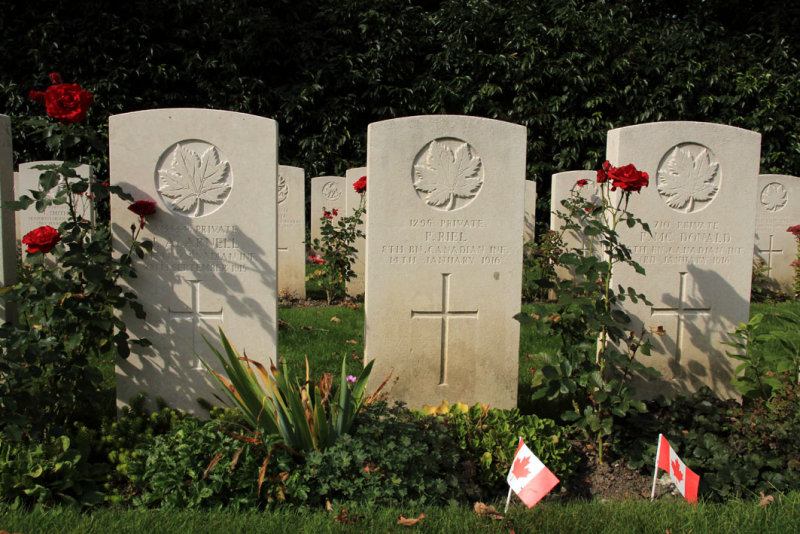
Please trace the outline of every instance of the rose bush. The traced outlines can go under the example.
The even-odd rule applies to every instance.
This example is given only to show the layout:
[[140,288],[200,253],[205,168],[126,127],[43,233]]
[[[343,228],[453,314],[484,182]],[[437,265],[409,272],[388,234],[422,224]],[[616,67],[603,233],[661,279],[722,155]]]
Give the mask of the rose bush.
[[326,293],[326,299],[329,305],[334,298],[344,296],[346,283],[354,277],[355,273],[352,268],[357,251],[354,246],[356,239],[365,235],[359,227],[363,224],[362,217],[366,210],[365,204],[366,176],[363,176],[353,184],[355,191],[361,195],[359,207],[348,216],[339,218],[335,223],[333,218],[339,215],[337,208],[330,211],[324,210],[321,219],[321,238],[314,239],[313,248],[320,254],[321,258],[309,256],[309,261],[324,266],[307,277],[307,281],[319,279]]
[[[657,372],[639,362],[639,355],[650,355],[650,345],[646,338],[647,332],[631,332],[630,318],[618,305],[627,299],[648,301],[631,287],[615,289],[611,283],[614,267],[621,262],[627,264],[643,275],[645,270],[633,260],[630,250],[620,239],[616,229],[620,223],[632,227],[638,225],[646,232],[650,232],[648,225],[631,214],[627,208],[630,194],[648,185],[649,177],[630,164],[616,169],[607,160],[597,172],[599,202],[586,200],[578,192],[583,180],[577,181],[570,197],[562,202],[568,213],[556,213],[564,221],[560,234],[570,231],[583,236],[599,254],[585,253],[579,248],[563,251],[557,263],[572,268],[575,278],[557,281],[553,284],[559,303],[553,314],[543,317],[520,313],[516,317],[521,323],[537,327],[540,337],[558,337],[562,344],[557,355],[541,354],[534,355],[533,402],[545,397],[568,409],[560,414],[564,421],[581,430],[602,464],[604,449],[614,437],[615,426],[626,414],[646,411],[646,406],[636,398],[630,379],[635,375],[652,377]],[[623,193],[612,194],[618,187]]]
[[[45,93],[32,92],[32,97],[46,103],[48,116],[28,119],[24,123],[40,133],[55,157],[64,162],[36,165],[41,172],[36,188],[4,203],[2,208],[13,210],[35,209],[40,213],[53,207],[67,212],[59,227],[41,226],[23,237],[28,255],[18,269],[19,282],[3,286],[0,296],[5,306],[7,320],[0,325],[1,348],[0,369],[0,441],[21,451],[34,450],[42,444],[56,440],[75,443],[100,429],[103,418],[113,418],[113,387],[103,375],[97,362],[128,356],[132,344],[147,345],[147,340],[130,340],[126,326],[114,311],[128,307],[140,318],[144,318],[144,311],[135,294],[120,284],[119,279],[135,276],[132,259],[152,250],[152,241],[139,242],[131,235],[128,251],[116,258],[111,253],[111,232],[107,217],[85,218],[78,199],[88,201],[92,213],[99,214],[98,205],[107,203],[110,193],[132,202],[133,198],[117,186],[109,186],[107,177],[99,179],[76,172],[83,162],[101,160],[107,147],[92,129],[81,123],[92,95],[72,85],[64,86],[58,74],[54,73],[49,76],[54,85]],[[82,462],[90,462],[97,451],[81,451]],[[94,488],[78,489],[74,493],[96,493]],[[92,154],[82,150],[90,147],[98,151]],[[52,484],[43,477],[38,482],[45,485]]]
[[796,260],[790,263],[794,271],[794,279],[793,283],[794,297],[797,298],[800,294],[800,225],[795,225],[787,228],[787,232],[792,233],[797,242]]
[[26,234],[22,239],[22,243],[27,245],[27,253],[30,254],[41,252],[45,254],[51,252],[60,241],[61,237],[58,231],[53,227],[46,225],[37,228]]

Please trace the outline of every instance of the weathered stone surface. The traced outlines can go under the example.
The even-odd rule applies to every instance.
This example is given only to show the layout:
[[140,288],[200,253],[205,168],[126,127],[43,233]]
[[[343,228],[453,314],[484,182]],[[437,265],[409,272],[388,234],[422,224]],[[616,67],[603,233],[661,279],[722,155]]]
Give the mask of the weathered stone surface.
[[[0,285],[11,285],[17,282],[17,256],[15,240],[15,211],[2,208],[0,212]],[[5,115],[0,115],[0,202],[13,201],[14,196],[13,157],[10,118]],[[14,321],[15,310],[13,306],[6,304],[5,299],[0,298],[0,320]]]
[[536,205],[537,199],[536,181],[525,180],[525,203],[524,226],[524,243],[535,243],[536,234],[535,230]]
[[793,234],[786,231],[788,227],[800,224],[800,178],[786,175],[764,174],[759,176],[759,184],[756,199],[756,228],[754,253],[769,270],[765,274],[769,281],[772,289],[793,295],[794,268],[790,265],[797,258],[797,244]]
[[365,307],[366,359],[376,361],[371,384],[376,385],[392,372],[390,396],[415,407],[447,401],[480,402],[505,409],[515,405],[517,392],[519,325],[513,317],[520,310],[526,140],[525,127],[495,120],[460,116],[418,116],[373,123],[368,128],[368,172],[367,279]]
[[607,157],[615,167],[631,163],[650,176],[650,186],[631,195],[630,210],[649,224],[652,236],[637,227],[619,229],[621,240],[631,248],[633,256],[647,271],[644,277],[627,267],[615,271],[614,285],[631,286],[644,293],[653,304],[624,302],[625,310],[635,318],[631,327],[634,332],[663,325],[666,336],[652,335],[653,357],[643,359],[664,375],[639,390],[646,396],[692,392],[706,384],[722,397],[735,397],[737,393],[731,384],[735,362],[726,355],[728,335],[741,322],[748,321],[755,213],[760,153],[760,134],[724,125],[692,122],[666,122],[632,126],[609,131]]
[[[355,261],[352,266],[355,276],[347,283],[346,290],[347,294],[353,297],[365,294],[365,253],[366,242],[365,238],[357,238],[354,247],[358,250]],[[345,181],[346,203],[346,212],[348,216],[353,214],[357,210],[361,203],[362,195],[357,193],[353,187],[353,184],[366,175],[367,167],[351,168],[346,171]],[[368,212],[361,216],[364,223],[361,227],[362,232],[367,224],[365,223]]]
[[333,212],[335,209],[342,217],[345,210],[346,204],[345,177],[332,176],[322,176],[311,179],[311,212],[310,221],[311,229],[310,234],[312,247],[315,239],[321,239],[321,221],[324,211]]
[[[153,253],[134,263],[139,276],[127,281],[148,314],[145,320],[137,319],[129,309],[120,311],[133,339],[147,338],[152,344],[150,348],[135,347],[128,359],[117,357],[117,406],[123,406],[140,391],[146,391],[152,404],[160,396],[172,407],[194,413],[205,413],[197,404],[198,397],[213,402],[217,384],[200,363],[198,356],[214,367],[217,363],[202,336],[219,346],[217,328],[221,327],[239,352],[265,364],[276,355],[277,327],[277,218],[276,214],[277,154],[277,125],[273,120],[239,113],[201,109],[160,109],[111,116],[109,125],[111,181],[140,200],[156,201],[156,213],[148,217],[139,237],[154,242]],[[132,228],[139,227],[140,218],[127,209],[129,203],[112,197],[113,252],[118,256],[128,250]]]
[[305,264],[306,260],[305,239],[305,181],[303,168],[280,165],[278,169],[278,187],[277,191],[278,213],[278,291],[294,298],[306,299],[305,281]]

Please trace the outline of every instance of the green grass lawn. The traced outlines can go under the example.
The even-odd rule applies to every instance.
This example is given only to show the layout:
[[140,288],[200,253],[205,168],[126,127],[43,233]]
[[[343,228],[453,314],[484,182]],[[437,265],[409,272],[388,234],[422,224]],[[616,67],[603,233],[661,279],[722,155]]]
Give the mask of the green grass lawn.
[[[141,510],[114,508],[98,509],[89,514],[66,508],[38,509],[28,512],[0,508],[0,531],[35,533],[141,533],[164,532],[217,533],[226,532],[310,533],[403,532],[459,533],[487,532],[606,533],[721,533],[728,534],[793,533],[800,522],[800,493],[776,498],[773,504],[760,506],[758,500],[748,501],[733,500],[722,504],[701,503],[695,506],[678,499],[654,502],[632,501],[602,503],[598,501],[563,503],[554,502],[542,503],[529,510],[516,503],[502,519],[491,519],[477,514],[467,506],[404,508],[347,508],[347,516],[355,521],[351,523],[338,522],[334,517],[340,510],[332,512],[290,508],[283,508],[266,512]],[[419,518],[422,513],[425,517],[412,527],[397,525],[398,517]],[[497,507],[502,513],[502,505],[497,503]]]

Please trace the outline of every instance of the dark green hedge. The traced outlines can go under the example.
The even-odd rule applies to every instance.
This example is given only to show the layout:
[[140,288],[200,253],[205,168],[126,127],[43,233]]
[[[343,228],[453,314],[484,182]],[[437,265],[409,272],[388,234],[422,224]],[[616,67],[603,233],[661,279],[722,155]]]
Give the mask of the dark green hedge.
[[[276,118],[281,128],[281,162],[305,167],[308,176],[342,173],[347,167],[365,164],[366,125],[374,121],[413,114],[446,113],[478,115],[520,123],[528,126],[528,178],[540,182],[540,202],[546,206],[551,172],[596,167],[603,157],[607,129],[658,120],[695,120],[725,123],[762,132],[762,172],[800,173],[800,80],[798,74],[800,7],[792,0],[586,0],[286,0],[225,2],[218,0],[60,0],[45,3],[8,2],[0,10],[0,57],[5,58],[0,73],[3,109],[16,120],[42,110],[27,100],[28,89],[47,87],[47,72],[60,71],[67,81],[80,83],[97,95],[89,119],[103,129],[108,114],[155,107],[192,106],[227,109]],[[15,145],[18,161],[50,156],[15,123]]]

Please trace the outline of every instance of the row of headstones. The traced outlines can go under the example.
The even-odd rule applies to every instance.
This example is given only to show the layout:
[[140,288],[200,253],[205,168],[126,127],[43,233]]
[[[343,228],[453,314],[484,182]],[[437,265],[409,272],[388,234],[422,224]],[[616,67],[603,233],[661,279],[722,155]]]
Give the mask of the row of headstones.
[[[760,262],[770,289],[791,296],[794,292],[795,269],[792,263],[796,260],[798,251],[795,236],[786,229],[800,223],[800,202],[793,197],[800,196],[800,177],[775,174],[760,174],[758,178],[758,184],[755,205],[756,217],[753,256],[756,263]],[[564,220],[557,214],[566,212],[561,203],[574,192],[587,201],[595,204],[600,202],[595,171],[563,171],[553,175],[551,185],[551,210],[550,229],[559,232]],[[578,249],[584,254],[597,251],[590,238],[568,230],[561,237],[565,248],[571,250]],[[644,262],[657,262],[663,250],[652,244],[643,246],[651,248],[641,250]],[[574,276],[567,268],[557,268],[560,279],[570,279]],[[587,184],[582,187],[575,186],[578,180],[587,180]],[[666,247],[671,245],[668,241]]]
[[[306,254],[316,239],[321,239],[321,214],[326,211],[336,213],[338,217],[353,213],[359,205],[360,197],[352,185],[366,174],[366,167],[348,169],[345,176],[322,176],[311,179],[311,213],[310,243],[306,243],[305,220],[305,174],[303,168],[279,165],[277,198],[278,206],[278,282],[279,294],[295,299],[306,299],[305,263]],[[48,225],[55,228],[68,219],[69,211],[66,205],[50,206],[40,213],[32,204],[27,209],[16,212],[15,222],[17,247],[24,235],[38,227]],[[14,197],[39,188],[39,178],[42,172],[41,166],[62,163],[58,161],[47,160],[20,164],[14,175]],[[357,251],[352,269],[356,276],[346,284],[346,293],[352,297],[363,296],[365,289],[364,273],[365,269],[365,238],[359,237],[353,245]],[[535,206],[536,198],[534,182],[526,182],[526,221],[525,242],[534,241]],[[78,215],[88,220],[93,220],[92,204],[86,196],[80,196],[76,208]],[[89,179],[90,166],[82,165],[75,169],[79,175]],[[87,193],[91,194],[91,186]]]
[[[522,236],[533,219],[525,216],[526,129],[522,126],[483,118],[456,116],[419,116],[383,121],[369,125],[367,140],[367,200],[365,282],[365,357],[376,362],[372,377],[379,382],[391,371],[394,378],[391,396],[416,406],[449,400],[511,408],[517,402],[519,325],[512,317],[520,311]],[[145,322],[121,312],[133,338],[148,338],[153,344],[116,363],[119,405],[143,390],[182,410],[199,411],[196,398],[211,398],[215,387],[197,358],[213,363],[202,336],[213,339],[221,326],[236,347],[265,364],[277,355],[278,175],[277,124],[270,119],[217,110],[170,109],[135,112],[109,118],[111,181],[139,199],[157,200],[158,211],[149,217],[140,237],[154,242],[153,254],[137,265],[139,276],[128,281],[148,314]],[[615,275],[615,284],[632,285],[649,296],[653,306],[627,309],[640,327],[663,323],[667,335],[657,345],[652,361],[665,377],[646,392],[693,390],[706,383],[722,396],[731,396],[732,366],[723,351],[723,335],[748,318],[755,191],[760,152],[760,134],[720,125],[696,123],[655,123],[609,131],[607,157],[613,164],[633,163],[653,177],[678,154],[707,158],[716,168],[714,196],[676,207],[655,186],[633,196],[630,209],[649,222],[653,236],[621,232],[647,270],[646,279],[623,270]],[[137,218],[116,196],[111,205],[115,254],[125,253]],[[655,263],[645,259],[669,243]]]
[[[306,236],[305,229],[305,180],[303,168],[279,165],[278,173],[278,281],[279,291],[294,298],[306,299],[305,283]],[[311,179],[312,197],[312,212],[322,214],[325,209],[338,208],[343,214],[347,212],[346,201],[357,206],[358,200],[356,193],[344,195],[346,180],[353,182],[363,175],[364,168],[347,170],[347,177],[320,177]],[[22,237],[36,228],[46,225],[56,228],[69,218],[69,208],[65,205],[50,205],[40,213],[33,204],[26,209],[15,212],[15,234],[18,248]],[[14,172],[12,198],[38,189],[43,166],[63,163],[59,161],[49,160],[23,163],[18,166],[18,172]],[[360,278],[348,284],[348,294],[355,296],[364,294],[363,276],[364,268],[363,255],[358,255],[354,270]],[[94,220],[91,200],[91,183],[89,190],[77,198],[76,213],[85,220]],[[90,166],[82,165],[75,169],[79,175],[88,179],[90,175]],[[320,237],[318,218],[312,221],[312,237]]]
[[[415,403],[448,398],[508,407],[515,404],[519,326],[513,318],[520,308],[526,138],[525,127],[480,118],[439,116],[397,119],[369,125],[368,137],[365,293],[366,358],[377,360],[374,376],[384,376],[391,370],[397,379],[392,396]],[[278,200],[277,125],[270,119],[214,110],[152,110],[110,117],[110,180],[138,198],[158,201],[158,211],[149,217],[140,237],[154,242],[153,254],[138,264],[138,277],[127,281],[148,313],[146,322],[122,312],[132,338],[148,338],[153,345],[139,349],[117,365],[118,403],[123,404],[142,389],[180,409],[198,412],[197,397],[212,398],[214,385],[197,358],[213,363],[202,336],[215,340],[215,328],[221,326],[237,348],[265,364],[277,354],[276,208]],[[127,249],[131,225],[138,220],[116,197],[111,205],[115,252],[121,254]],[[322,180],[330,194],[334,180]],[[325,210],[341,209],[334,204],[325,204]],[[482,357],[492,351],[494,360]]]
[[[792,176],[767,174],[759,175],[760,135],[754,132],[716,124],[681,122],[632,126],[608,132],[607,158],[613,163],[632,163],[650,175],[650,186],[631,196],[629,210],[649,224],[651,234],[636,228],[619,230],[621,240],[630,248],[633,258],[647,270],[644,278],[625,267],[616,272],[613,283],[642,291],[652,303],[625,301],[622,306],[634,318],[630,329],[637,333],[663,325],[665,335],[650,335],[653,357],[645,360],[662,372],[662,379],[647,387],[651,394],[694,391],[705,384],[722,396],[737,396],[730,382],[733,367],[726,353],[727,334],[748,319],[754,257],[763,260],[773,287],[791,295],[794,273],[791,263],[797,255],[797,245],[786,227],[800,223],[800,205],[793,197],[800,194],[800,179]],[[571,171],[553,175],[551,203],[551,229],[558,230],[562,221],[555,213],[566,211],[560,202],[574,192],[593,204],[600,202],[595,171]],[[601,256],[602,252],[585,236],[568,232],[562,236],[566,247]],[[556,273],[564,279],[572,276],[565,268]],[[575,185],[581,178],[589,183],[581,188]]]

